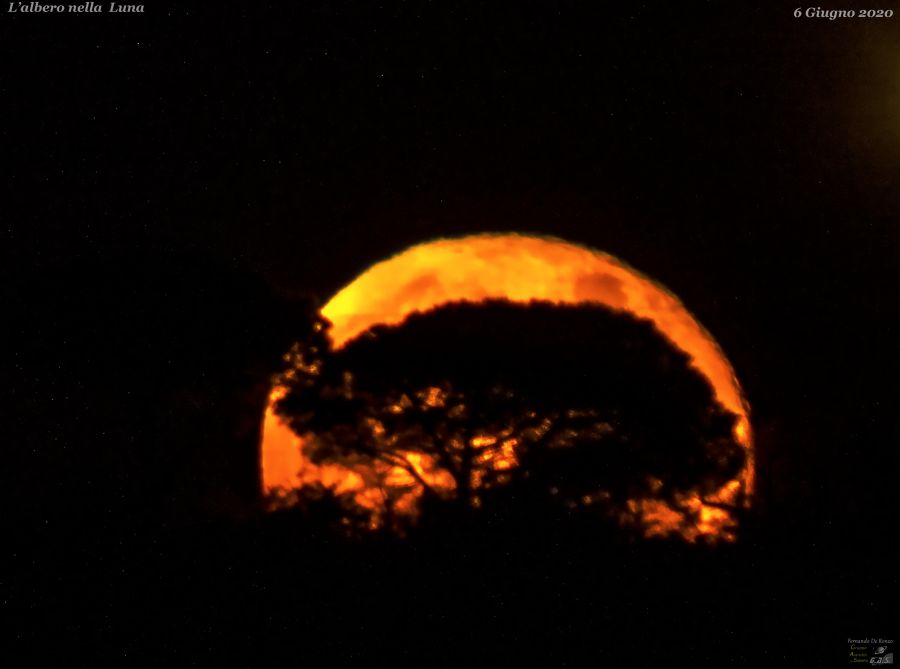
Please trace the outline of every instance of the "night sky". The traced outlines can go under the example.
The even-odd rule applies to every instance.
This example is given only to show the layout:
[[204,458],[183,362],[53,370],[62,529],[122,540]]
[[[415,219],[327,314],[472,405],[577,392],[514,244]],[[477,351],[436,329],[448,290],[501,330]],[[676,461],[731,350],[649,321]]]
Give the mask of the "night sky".
[[[826,630],[806,623],[803,637],[837,665],[846,661],[845,636],[890,635],[885,612],[897,585],[882,567],[896,557],[894,496],[898,319],[895,294],[900,276],[900,19],[794,19],[794,7],[737,3],[646,4],[430,2],[245,3],[198,9],[153,2],[136,15],[3,15],[0,24],[1,152],[5,189],[0,217],[0,260],[5,330],[12,332],[10,450],[15,453],[13,505],[32,490],[42,491],[13,524],[27,538],[58,500],[46,491],[73,491],[66,504],[78,507],[79,485],[47,483],[41,472],[59,469],[112,434],[148,444],[178,432],[178,421],[148,407],[168,406],[183,378],[208,375],[210,386],[247,383],[243,371],[279,349],[265,334],[291,328],[283,313],[305,297],[323,301],[371,264],[416,242],[463,233],[517,231],[553,235],[612,253],[670,288],[714,335],[730,359],[750,401],[759,450],[757,517],[769,551],[805,556],[828,584],[842,583]],[[804,626],[801,595],[780,594],[798,610],[782,620]],[[238,347],[238,372],[210,371]],[[13,605],[25,607],[41,586],[23,586]],[[141,388],[134,407],[117,395],[132,385]],[[766,662],[798,664],[792,648]],[[88,495],[104,510],[116,502],[97,491]],[[55,522],[66,536],[76,532],[67,516]],[[757,640],[773,634],[753,617]],[[138,348],[142,362],[124,364]],[[849,584],[867,574],[858,592]]]

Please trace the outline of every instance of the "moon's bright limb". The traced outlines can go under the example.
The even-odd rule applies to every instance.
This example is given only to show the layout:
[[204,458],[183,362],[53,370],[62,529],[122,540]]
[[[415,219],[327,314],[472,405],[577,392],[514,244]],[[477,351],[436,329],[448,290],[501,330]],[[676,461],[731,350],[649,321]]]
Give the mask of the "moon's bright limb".
[[[720,404],[740,417],[734,432],[737,439],[747,450],[747,463],[741,475],[722,490],[717,502],[733,498],[739,489],[750,495],[754,474],[753,448],[748,405],[730,364],[715,340],[671,292],[609,254],[553,238],[512,234],[483,234],[453,239],[443,239],[419,244],[372,266],[334,296],[322,309],[322,314],[331,322],[334,345],[339,346],[377,324],[399,324],[411,313],[433,309],[450,302],[503,298],[515,302],[543,300],[564,304],[599,303],[652,321],[660,332],[691,358],[693,366],[709,381]],[[300,440],[273,414],[271,402],[265,418],[262,454],[264,488],[291,487],[318,480],[341,491],[363,491],[366,485],[360,476],[337,467],[318,467],[304,461],[299,448]],[[714,521],[720,509],[704,506],[699,517]],[[660,523],[665,524],[667,510],[659,509]]]

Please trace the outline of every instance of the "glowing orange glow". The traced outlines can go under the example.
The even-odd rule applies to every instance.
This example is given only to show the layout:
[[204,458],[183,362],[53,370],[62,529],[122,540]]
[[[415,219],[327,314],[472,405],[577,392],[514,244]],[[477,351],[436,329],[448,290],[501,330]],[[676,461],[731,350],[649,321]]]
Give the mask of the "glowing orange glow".
[[[748,495],[752,492],[754,468],[749,408],[729,362],[713,338],[671,292],[609,254],[552,238],[506,234],[438,240],[418,245],[371,267],[339,292],[322,308],[322,313],[332,324],[331,335],[337,348],[377,324],[400,324],[409,314],[431,310],[449,302],[501,299],[522,303],[540,299],[566,305],[596,303],[651,320],[662,334],[692,359],[692,364],[709,382],[719,403],[739,416],[734,436],[747,450],[746,466],[738,479],[728,483],[710,499],[718,503],[731,503],[741,491]],[[265,415],[262,460],[264,486],[267,491],[292,488],[304,483],[319,482],[340,492],[355,492],[361,505],[371,508],[381,502],[371,487],[386,480],[412,489],[406,499],[401,499],[397,507],[414,505],[417,482],[407,469],[383,463],[366,470],[339,465],[314,465],[301,454],[301,440],[273,412],[272,405],[282,391],[274,389]],[[653,500],[635,500],[634,513],[641,513],[650,535],[675,527],[677,512]],[[492,452],[494,470],[507,469],[516,464],[515,440],[485,434],[472,441],[470,446]],[[703,505],[699,498],[685,503],[695,505],[699,520],[695,532],[727,537],[727,511]],[[408,453],[405,458],[423,480],[449,490],[453,478],[420,455]],[[436,407],[444,402],[439,388],[429,389],[426,401]]]

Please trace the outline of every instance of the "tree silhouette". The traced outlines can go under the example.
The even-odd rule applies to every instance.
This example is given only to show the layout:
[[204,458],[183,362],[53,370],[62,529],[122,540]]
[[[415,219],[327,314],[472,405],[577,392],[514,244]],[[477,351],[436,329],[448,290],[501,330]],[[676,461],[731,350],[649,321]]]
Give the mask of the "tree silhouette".
[[737,475],[744,463],[744,451],[732,436],[736,416],[718,405],[707,382],[649,322],[598,306],[519,305],[496,301],[475,305],[462,303],[415,315],[399,326],[378,326],[338,350],[330,349],[326,327],[316,327],[314,338],[294,347],[285,381],[287,392],[275,409],[305,441],[306,455],[318,463],[381,463],[407,472],[406,487],[421,490],[426,505],[439,499],[467,509],[497,503],[514,490],[519,497],[564,507],[595,506],[608,510],[623,510],[631,499],[657,499],[677,507],[688,494],[709,495]]

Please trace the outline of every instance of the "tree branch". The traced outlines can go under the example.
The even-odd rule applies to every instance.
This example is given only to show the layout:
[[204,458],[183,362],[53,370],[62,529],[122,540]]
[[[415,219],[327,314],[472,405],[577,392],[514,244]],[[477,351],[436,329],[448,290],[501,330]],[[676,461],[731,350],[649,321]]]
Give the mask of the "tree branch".
[[422,477],[408,459],[401,455],[389,453],[379,452],[374,456],[391,465],[400,467],[406,471],[422,486],[427,494],[437,496],[436,492]]

